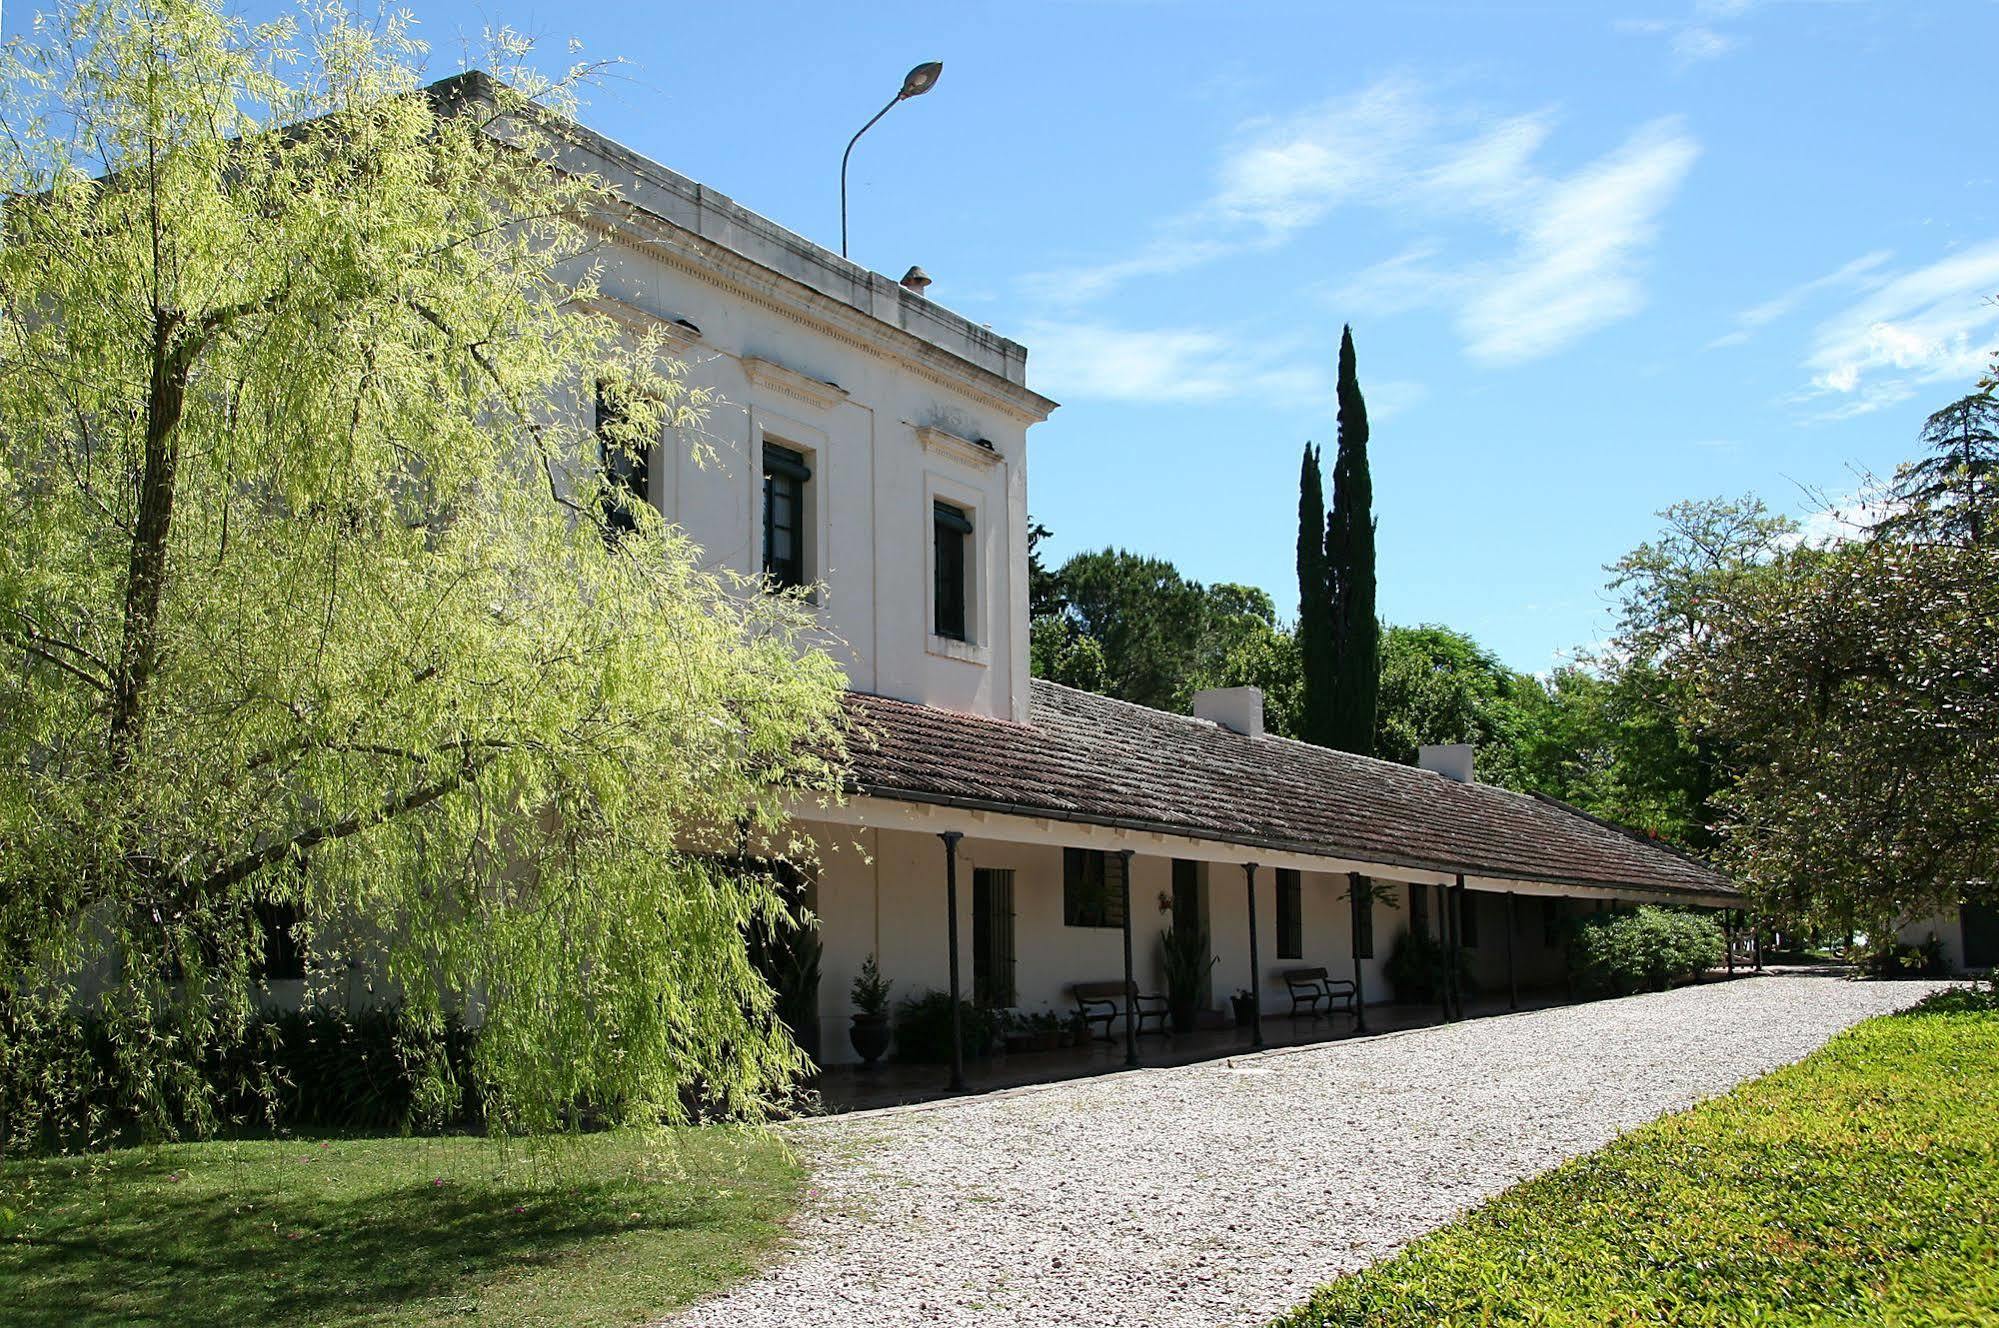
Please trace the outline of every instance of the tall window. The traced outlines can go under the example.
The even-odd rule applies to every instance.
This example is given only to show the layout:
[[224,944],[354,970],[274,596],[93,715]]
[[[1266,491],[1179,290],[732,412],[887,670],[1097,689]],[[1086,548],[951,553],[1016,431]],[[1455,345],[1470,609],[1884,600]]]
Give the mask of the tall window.
[[1276,873],[1277,927],[1277,951],[1279,959],[1296,959],[1302,957],[1302,888],[1300,872],[1281,868]]
[[607,528],[612,537],[637,528],[632,503],[650,501],[649,474],[649,449],[635,449],[625,427],[628,416],[615,384],[600,379],[596,387],[595,424],[606,485],[603,509]]
[[804,455],[796,450],[767,442],[763,446],[764,514],[764,573],[778,590],[803,586],[808,578],[805,553],[807,484],[813,475]]
[[1016,1005],[1014,918],[1014,872],[1010,869],[975,868],[973,886],[973,969],[974,1003],[985,1008],[1004,1008]]
[[1563,923],[1563,909],[1560,898],[1550,896],[1542,898],[1543,943],[1545,947],[1554,948],[1561,944]]
[[1427,937],[1430,931],[1429,914],[1429,886],[1421,884],[1412,884],[1408,887],[1410,896],[1410,930],[1414,935]]
[[1478,916],[1479,912],[1479,895],[1468,890],[1463,890],[1458,893],[1460,927],[1459,942],[1465,948],[1477,948],[1479,944]]
[[1353,911],[1354,937],[1354,955],[1359,958],[1372,958],[1374,954],[1374,901],[1373,882],[1368,878],[1356,877],[1352,879],[1352,889],[1358,898],[1350,901]]
[[933,591],[933,631],[936,636],[959,641],[967,641],[967,554],[973,523],[967,510],[938,500],[933,505],[934,582]]
[[1124,924],[1123,877],[1123,858],[1100,850],[1064,848],[1064,925],[1075,927],[1121,928]]

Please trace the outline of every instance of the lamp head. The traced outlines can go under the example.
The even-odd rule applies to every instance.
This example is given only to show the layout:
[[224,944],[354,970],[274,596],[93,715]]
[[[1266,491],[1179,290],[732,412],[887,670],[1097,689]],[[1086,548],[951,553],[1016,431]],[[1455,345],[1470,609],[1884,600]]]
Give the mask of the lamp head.
[[941,61],[934,61],[921,64],[909,71],[904,80],[898,96],[898,100],[919,96],[929,91],[937,82],[943,66]]

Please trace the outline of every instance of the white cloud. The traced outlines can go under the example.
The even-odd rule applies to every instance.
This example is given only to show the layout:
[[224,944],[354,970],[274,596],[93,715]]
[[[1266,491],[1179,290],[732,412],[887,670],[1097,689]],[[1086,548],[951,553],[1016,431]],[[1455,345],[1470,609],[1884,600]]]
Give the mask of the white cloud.
[[1288,402],[1330,399],[1333,391],[1330,370],[1297,359],[1295,347],[1252,340],[1207,328],[1123,328],[1102,323],[1045,321],[1028,325],[1033,350],[1035,386],[1059,398],[1154,403],[1201,403],[1251,395]]
[[1565,179],[1545,183],[1527,213],[1516,256],[1476,292],[1460,314],[1459,325],[1472,357],[1494,363],[1512,363],[1540,357],[1597,328],[1637,311],[1646,301],[1639,275],[1641,255],[1656,236],[1658,218],[1699,154],[1697,146],[1675,121],[1666,119],[1643,128],[1614,153]]
[[1841,288],[1878,286],[1883,280],[1877,273],[1893,256],[1889,251],[1879,250],[1862,256],[1827,274],[1798,284],[1738,314],[1735,328],[1708,343],[1709,350],[1748,342],[1757,330],[1791,313],[1823,292]]
[[1959,382],[1967,388],[1988,368],[1999,348],[1999,239],[1958,252],[1921,268],[1880,276],[1858,300],[1818,324],[1803,366],[1811,376],[1806,398],[1843,398],[1826,412],[1832,418],[1863,414],[1908,398],[1930,383]]
[[1719,58],[1741,47],[1746,40],[1722,26],[1742,17],[1752,6],[1749,0],[1696,0],[1689,15],[1683,18],[1620,19],[1613,24],[1615,30],[1632,35],[1664,38],[1676,69],[1683,71],[1694,65]]
[[1134,255],[1099,265],[1041,274],[1031,282],[1043,297],[1071,307],[1140,277],[1167,275],[1247,252],[1277,249],[1345,207],[1368,207],[1440,232],[1455,231],[1482,254],[1447,259],[1442,240],[1426,240],[1355,274],[1336,290],[1350,308],[1394,313],[1427,306],[1453,309],[1469,355],[1491,363],[1511,363],[1545,355],[1643,306],[1642,266],[1661,217],[1698,154],[1698,145],[1678,119],[1654,120],[1602,157],[1560,174],[1541,165],[1556,119],[1548,110],[1499,117],[1446,108],[1412,80],[1397,75],[1298,114],[1248,125],[1218,168],[1216,185],[1208,200],[1169,221]]

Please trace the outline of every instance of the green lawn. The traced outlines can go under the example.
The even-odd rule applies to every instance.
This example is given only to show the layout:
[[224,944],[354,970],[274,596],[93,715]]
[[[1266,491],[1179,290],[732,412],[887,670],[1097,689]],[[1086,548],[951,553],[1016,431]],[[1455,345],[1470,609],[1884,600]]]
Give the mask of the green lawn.
[[607,1133],[530,1147],[466,1138],[225,1142],[128,1150],[88,1158],[17,1161],[0,1166],[0,1317],[11,1328],[170,1324],[235,1325],[628,1324],[663,1314],[754,1269],[772,1245],[801,1185],[802,1170],[767,1132],[713,1128],[653,1134]]
[[1999,1325],[1999,1001],[1964,994],[1942,997],[1919,1012],[1874,1019],[1840,1036],[1815,1055],[1714,1101],[1632,1132],[1603,1150],[1516,1187],[1381,1264],[1329,1285],[1281,1326],[1604,1325]]

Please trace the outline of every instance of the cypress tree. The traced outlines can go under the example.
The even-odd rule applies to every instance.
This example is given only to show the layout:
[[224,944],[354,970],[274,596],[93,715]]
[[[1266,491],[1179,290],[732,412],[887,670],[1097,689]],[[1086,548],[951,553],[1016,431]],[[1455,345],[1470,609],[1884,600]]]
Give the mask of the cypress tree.
[[1305,446],[1300,475],[1297,548],[1299,607],[1297,625],[1302,681],[1299,736],[1307,742],[1329,745],[1333,733],[1332,628],[1325,539],[1326,521],[1320,453],[1309,441]]
[[1338,443],[1333,478],[1333,502],[1326,522],[1325,557],[1330,604],[1331,678],[1330,733],[1324,744],[1368,756],[1374,752],[1379,683],[1379,625],[1376,608],[1375,538],[1371,481],[1367,455],[1368,429],[1365,405],[1358,383],[1351,328],[1344,328],[1337,367]]

